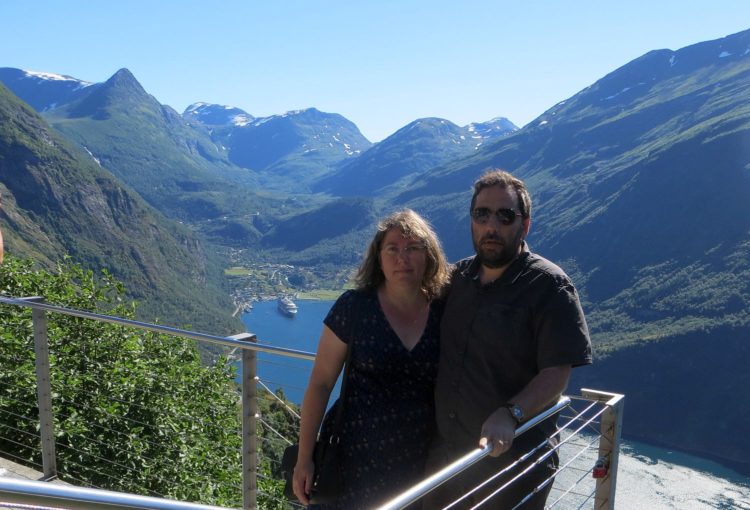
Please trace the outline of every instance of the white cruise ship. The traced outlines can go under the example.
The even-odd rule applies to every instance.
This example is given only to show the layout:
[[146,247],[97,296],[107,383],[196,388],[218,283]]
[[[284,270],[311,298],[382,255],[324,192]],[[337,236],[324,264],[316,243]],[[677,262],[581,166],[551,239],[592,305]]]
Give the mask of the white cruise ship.
[[293,317],[298,313],[298,309],[297,305],[293,302],[291,298],[283,296],[278,299],[277,306],[280,313],[289,317]]

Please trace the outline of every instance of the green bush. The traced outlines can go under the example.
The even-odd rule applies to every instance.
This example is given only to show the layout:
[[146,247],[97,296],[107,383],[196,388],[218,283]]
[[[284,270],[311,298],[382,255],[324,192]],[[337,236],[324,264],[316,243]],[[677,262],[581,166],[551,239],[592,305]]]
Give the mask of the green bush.
[[[223,356],[210,366],[203,364],[193,341],[62,314],[48,313],[48,331],[58,470],[61,478],[74,484],[217,505],[237,507],[241,505],[241,461],[240,408],[234,370]],[[36,465],[41,465],[31,309],[0,304],[0,452]],[[54,272],[35,269],[32,262],[9,257],[0,267],[0,293],[12,297],[43,296],[46,303],[132,319],[137,305],[123,301],[124,287],[106,272],[97,276],[66,259]],[[278,508],[282,485],[271,478],[272,459],[264,457],[259,484],[262,508]],[[273,415],[273,420],[281,428],[280,417]],[[261,411],[270,404],[261,402]]]

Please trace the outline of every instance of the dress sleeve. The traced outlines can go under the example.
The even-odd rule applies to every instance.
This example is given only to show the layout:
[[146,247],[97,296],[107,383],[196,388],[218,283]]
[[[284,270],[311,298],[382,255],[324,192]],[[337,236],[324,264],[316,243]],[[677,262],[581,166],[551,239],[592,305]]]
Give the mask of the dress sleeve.
[[360,300],[358,295],[354,290],[349,290],[340,296],[333,305],[325,318],[323,322],[344,343],[349,344],[354,335],[354,329],[356,326],[356,311],[357,304]]

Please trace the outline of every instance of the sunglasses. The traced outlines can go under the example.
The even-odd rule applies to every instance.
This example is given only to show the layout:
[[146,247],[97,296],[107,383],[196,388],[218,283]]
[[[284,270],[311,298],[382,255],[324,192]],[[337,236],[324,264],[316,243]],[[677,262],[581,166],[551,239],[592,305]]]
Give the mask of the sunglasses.
[[490,217],[494,215],[501,225],[509,225],[513,223],[517,216],[522,216],[522,214],[517,212],[510,208],[501,208],[495,211],[493,211],[486,207],[479,207],[472,210],[470,214],[475,223],[484,224],[489,223]]

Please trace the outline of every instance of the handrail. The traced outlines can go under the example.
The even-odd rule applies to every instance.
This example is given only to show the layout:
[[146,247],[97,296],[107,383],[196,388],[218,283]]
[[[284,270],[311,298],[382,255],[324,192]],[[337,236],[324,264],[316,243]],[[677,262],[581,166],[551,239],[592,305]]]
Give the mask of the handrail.
[[[478,448],[463,456],[434,474],[380,506],[377,510],[398,510],[404,508],[422,497],[491,453],[494,445],[488,444],[482,448]],[[571,401],[569,397],[561,397],[555,405],[541,412],[530,419],[517,428],[514,434],[514,439],[570,405]]]
[[26,298],[11,298],[0,296],[0,303],[22,306],[84,318],[97,320],[175,336],[210,342],[216,344],[274,354],[278,354],[302,359],[315,360],[315,354],[310,352],[278,347],[239,340],[230,336],[225,337],[196,332],[165,326],[147,323],[101,314],[57,306],[30,300]]
[[46,505],[70,508],[72,502],[77,510],[108,510],[129,509],[152,510],[227,510],[226,508],[171,500],[153,497],[136,495],[103,490],[77,487],[46,482],[0,477],[0,493],[2,501],[15,504]]

